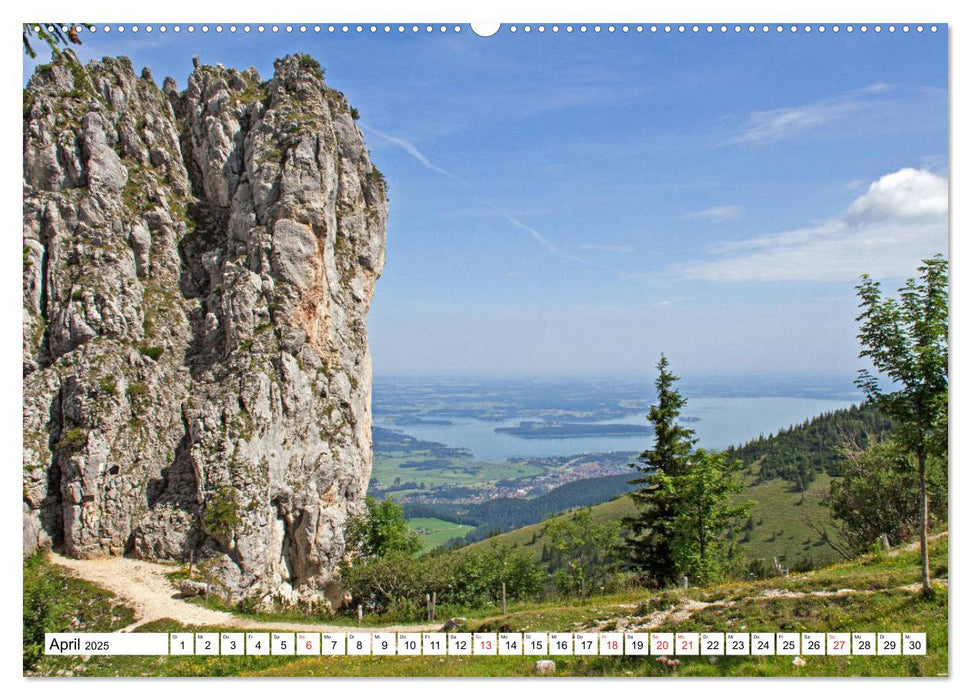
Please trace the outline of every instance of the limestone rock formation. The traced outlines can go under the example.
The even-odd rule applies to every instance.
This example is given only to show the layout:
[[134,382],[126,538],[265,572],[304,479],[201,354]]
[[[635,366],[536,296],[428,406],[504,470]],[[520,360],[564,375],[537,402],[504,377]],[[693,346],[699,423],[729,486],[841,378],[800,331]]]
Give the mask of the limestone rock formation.
[[183,92],[168,78],[160,90],[146,70],[136,75],[128,58],[107,58],[83,67],[67,51],[33,76],[24,92],[23,367],[24,381],[24,551],[52,543],[76,558],[114,555],[202,562],[215,584],[238,596],[326,594],[343,551],[343,523],[361,509],[371,470],[371,371],[365,320],[384,257],[387,208],[385,181],[372,164],[343,94],[326,87],[317,61],[302,55],[277,60],[273,78],[264,83],[256,72],[197,65]]

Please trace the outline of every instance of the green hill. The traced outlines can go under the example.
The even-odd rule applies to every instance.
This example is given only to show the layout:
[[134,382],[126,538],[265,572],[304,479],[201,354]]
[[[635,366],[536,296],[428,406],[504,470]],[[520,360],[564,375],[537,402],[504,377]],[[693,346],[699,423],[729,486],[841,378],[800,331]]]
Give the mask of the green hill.
[[[826,528],[830,537],[835,538],[838,534],[830,521],[828,509],[820,501],[828,491],[832,478],[824,473],[811,482],[806,491],[800,493],[787,481],[780,479],[762,481],[756,468],[751,468],[746,475],[748,486],[740,495],[741,499],[755,501],[750,527],[744,539],[746,557],[753,560],[763,559],[770,567],[775,556],[784,568],[805,569],[822,566],[835,561],[840,557],[812,526]],[[540,560],[546,539],[544,535],[545,523],[537,523],[480,541],[469,547],[487,547],[494,543],[524,547]],[[626,495],[592,507],[591,511],[596,522],[621,519],[634,513],[636,508],[630,497]]]
[[759,464],[761,479],[766,480],[781,478],[794,484],[797,488],[804,489],[819,475],[840,476],[842,461],[840,448],[845,442],[865,446],[870,439],[881,440],[888,436],[892,428],[891,421],[878,411],[873,403],[864,404],[822,414],[768,436],[761,436],[740,446],[730,446],[724,453],[728,462],[739,459],[746,465]]

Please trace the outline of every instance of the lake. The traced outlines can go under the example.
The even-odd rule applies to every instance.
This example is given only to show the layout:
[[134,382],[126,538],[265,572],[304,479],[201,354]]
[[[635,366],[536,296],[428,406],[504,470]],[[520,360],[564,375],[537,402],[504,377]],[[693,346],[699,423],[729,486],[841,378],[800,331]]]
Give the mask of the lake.
[[[526,438],[495,432],[495,428],[517,426],[521,420],[531,420],[529,415],[498,421],[485,421],[469,418],[449,417],[453,425],[418,425],[398,426],[382,421],[382,416],[376,412],[373,420],[377,426],[400,430],[419,439],[443,443],[451,447],[463,447],[471,450],[477,458],[503,461],[510,457],[549,457],[582,453],[619,451],[632,452],[647,449],[653,442],[653,436],[593,437],[549,439]],[[699,419],[684,425],[694,430],[699,440],[697,446],[709,449],[723,449],[732,444],[740,444],[761,434],[767,435],[822,413],[851,406],[852,400],[796,397],[708,397],[689,398],[682,415]],[[647,424],[645,411],[603,421],[610,423]]]

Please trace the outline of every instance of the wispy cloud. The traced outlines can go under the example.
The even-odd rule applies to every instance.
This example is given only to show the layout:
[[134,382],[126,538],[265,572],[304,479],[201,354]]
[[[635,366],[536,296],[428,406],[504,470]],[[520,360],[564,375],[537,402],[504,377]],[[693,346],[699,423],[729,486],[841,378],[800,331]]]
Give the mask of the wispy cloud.
[[682,218],[696,220],[704,220],[716,222],[722,222],[738,218],[742,212],[742,208],[737,205],[729,205],[725,206],[715,206],[703,210],[691,212],[684,215]]
[[835,97],[819,100],[798,106],[752,112],[745,122],[741,124],[736,135],[730,139],[731,143],[753,144],[758,145],[781,140],[834,123],[858,111],[871,104],[890,90],[890,85],[879,83]]
[[626,245],[598,244],[591,244],[586,243],[578,245],[578,247],[583,250],[619,253],[631,253],[635,250],[632,246]]
[[905,168],[883,176],[871,184],[865,193],[856,198],[841,215],[806,227],[720,245],[710,252],[718,259],[693,262],[679,267],[678,271],[690,278],[724,282],[779,281],[836,281],[855,280],[864,272],[880,277],[901,277],[912,274],[919,260],[948,250],[948,192],[946,179],[930,171]]
[[426,168],[450,177],[457,177],[448,171],[433,164],[411,141],[388,134],[363,123],[361,123],[362,128],[395,145],[401,148],[405,151]]
[[553,254],[561,256],[576,262],[587,263],[584,259],[577,257],[561,249],[549,239],[533,228],[523,223],[514,217],[507,214],[501,214],[501,216],[517,227],[527,232],[537,242]]

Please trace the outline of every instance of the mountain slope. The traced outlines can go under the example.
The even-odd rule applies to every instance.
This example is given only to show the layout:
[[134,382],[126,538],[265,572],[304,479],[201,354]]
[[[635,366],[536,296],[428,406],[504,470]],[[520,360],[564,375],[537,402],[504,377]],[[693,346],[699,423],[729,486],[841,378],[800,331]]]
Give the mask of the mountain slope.
[[[746,474],[747,486],[739,496],[740,500],[753,500],[755,504],[750,522],[743,535],[744,555],[748,560],[763,560],[766,566],[771,566],[775,557],[785,569],[806,569],[825,565],[839,559],[837,552],[825,542],[814,527],[826,529],[831,537],[838,535],[830,522],[828,509],[820,502],[828,492],[831,478],[825,475],[816,478],[805,492],[796,492],[788,482],[778,479],[762,482],[753,470]],[[544,545],[548,543],[544,533],[545,523],[536,523],[531,525],[500,534],[470,545],[470,547],[490,547],[493,543],[523,547],[538,559],[542,558]],[[590,508],[595,522],[620,520],[635,513],[635,503],[626,495]]]

